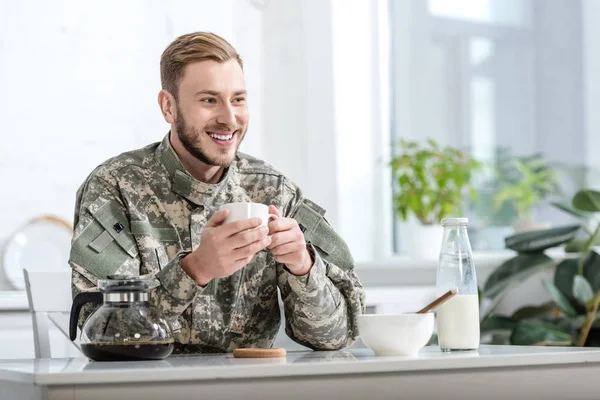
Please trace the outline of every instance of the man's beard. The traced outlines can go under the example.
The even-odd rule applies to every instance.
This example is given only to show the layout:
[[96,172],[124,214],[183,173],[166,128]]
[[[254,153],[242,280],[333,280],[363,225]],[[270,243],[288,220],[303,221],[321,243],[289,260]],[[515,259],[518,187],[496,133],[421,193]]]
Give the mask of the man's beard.
[[[229,167],[234,158],[245,135],[245,130],[238,129],[237,135],[240,135],[234,155],[231,159],[224,159],[216,157],[211,157],[205,150],[198,146],[198,142],[201,142],[203,137],[206,133],[189,125],[186,121],[178,106],[177,107],[177,117],[175,123],[175,128],[179,139],[186,150],[193,156],[200,161],[211,166]],[[224,124],[218,124],[208,127],[207,131],[226,131],[230,132],[235,130],[234,127],[228,126]],[[227,149],[223,149],[223,155],[227,153]],[[211,140],[207,134],[207,139]]]

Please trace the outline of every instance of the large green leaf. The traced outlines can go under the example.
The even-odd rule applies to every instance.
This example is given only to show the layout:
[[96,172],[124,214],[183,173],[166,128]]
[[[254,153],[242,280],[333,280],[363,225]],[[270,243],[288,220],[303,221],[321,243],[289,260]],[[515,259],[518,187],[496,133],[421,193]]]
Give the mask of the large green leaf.
[[565,248],[564,249],[566,253],[580,253],[584,251],[587,244],[588,240],[580,239],[574,239],[565,244]]
[[589,189],[585,189],[577,192],[574,197],[572,202],[573,206],[579,210],[589,212],[600,212],[600,191],[593,190]]
[[566,226],[543,230],[530,231],[516,234],[506,237],[505,240],[506,247],[521,253],[541,252],[546,249],[558,246],[574,239],[581,225],[570,225]]
[[575,298],[576,298],[580,305],[585,306],[589,301],[593,299],[594,295],[593,289],[588,281],[581,275],[575,275],[573,283],[573,293]]
[[514,312],[511,318],[513,321],[517,321],[536,317],[546,315],[550,315],[556,305],[551,301],[538,306],[525,306],[519,309]]
[[572,317],[577,316],[577,312],[571,303],[559,289],[549,280],[543,278],[542,282],[545,288],[550,295],[552,299],[565,315]]
[[483,291],[484,296],[491,299],[503,294],[538,271],[547,268],[552,267],[554,261],[549,257],[542,253],[533,253],[531,254],[520,254],[513,258],[508,260],[498,267],[487,279],[484,286]]
[[552,202],[551,204],[555,207],[575,217],[580,219],[587,220],[591,217],[591,213],[583,211],[580,210],[566,203]]
[[[580,253],[584,252],[588,244],[589,238],[584,239],[575,239],[565,244],[565,252],[570,253]],[[600,235],[598,235],[593,242],[591,246],[600,246]]]
[[512,345],[531,345],[548,344],[567,345],[572,344],[574,340],[572,336],[551,323],[534,319],[532,320],[527,320],[519,321],[512,333],[510,340]]
[[585,315],[579,315],[575,317],[569,317],[564,315],[564,314],[557,318],[551,317],[541,317],[537,319],[549,323],[553,325],[561,331],[569,334],[576,339],[579,335],[580,330],[585,320]]
[[600,255],[594,251],[590,251],[585,257],[583,261],[583,275],[590,284],[594,292],[600,291]]
[[487,318],[481,323],[480,329],[482,333],[486,333],[498,331],[511,331],[516,327],[517,322],[510,317],[498,315],[492,315]]
[[[560,262],[555,269],[554,278],[554,285],[558,288],[571,304],[576,305],[577,301],[573,291],[575,277],[578,273],[578,258],[567,258]],[[585,312],[585,308],[576,306],[575,308],[581,312]]]

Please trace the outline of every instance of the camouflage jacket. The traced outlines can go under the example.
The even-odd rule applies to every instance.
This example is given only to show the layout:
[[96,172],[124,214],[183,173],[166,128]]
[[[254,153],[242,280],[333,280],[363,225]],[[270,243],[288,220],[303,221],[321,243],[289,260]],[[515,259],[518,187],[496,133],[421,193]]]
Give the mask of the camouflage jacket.
[[[157,306],[173,327],[177,352],[227,352],[239,347],[270,347],[279,331],[280,319],[278,287],[283,301],[287,335],[298,343],[314,349],[338,349],[351,344],[358,338],[357,315],[365,311],[364,290],[354,270],[354,264],[348,248],[323,217],[324,210],[306,198],[295,184],[261,160],[239,153],[219,184],[209,184],[198,181],[185,170],[171,146],[168,134],[163,141],[120,155],[105,162],[92,172],[78,191],[74,219],[75,230],[71,246],[70,261],[73,293],[95,290],[97,280],[112,274],[154,275],[161,284],[150,293],[151,305]],[[200,287],[182,270],[180,263],[181,255],[198,248],[203,226],[221,204],[242,201],[276,205],[284,216],[295,218],[299,223],[314,259],[313,268],[304,276],[294,276],[275,260],[268,250],[259,252],[248,265],[227,278],[213,280],[205,287]],[[80,324],[94,308],[89,306],[83,313]]]

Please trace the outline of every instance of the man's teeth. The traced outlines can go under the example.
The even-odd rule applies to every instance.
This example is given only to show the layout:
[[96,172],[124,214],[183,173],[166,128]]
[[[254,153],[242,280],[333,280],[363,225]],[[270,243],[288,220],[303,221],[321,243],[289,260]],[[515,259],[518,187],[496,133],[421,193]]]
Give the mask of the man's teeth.
[[218,140],[226,141],[231,139],[233,135],[233,133],[226,135],[220,135],[209,133],[209,136]]

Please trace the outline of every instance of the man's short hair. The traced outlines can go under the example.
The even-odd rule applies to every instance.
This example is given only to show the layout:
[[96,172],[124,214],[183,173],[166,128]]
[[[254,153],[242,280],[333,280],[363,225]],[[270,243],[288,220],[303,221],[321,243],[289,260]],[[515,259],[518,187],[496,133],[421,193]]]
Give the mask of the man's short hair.
[[177,99],[178,89],[186,65],[195,62],[210,60],[223,63],[233,59],[235,59],[243,70],[243,64],[239,55],[229,42],[217,35],[209,32],[195,32],[180,36],[173,41],[164,51],[161,57],[160,64],[161,84],[163,89],[168,91]]

